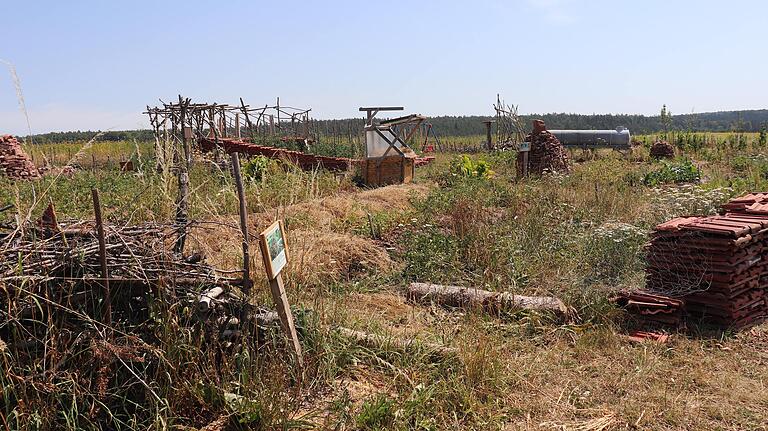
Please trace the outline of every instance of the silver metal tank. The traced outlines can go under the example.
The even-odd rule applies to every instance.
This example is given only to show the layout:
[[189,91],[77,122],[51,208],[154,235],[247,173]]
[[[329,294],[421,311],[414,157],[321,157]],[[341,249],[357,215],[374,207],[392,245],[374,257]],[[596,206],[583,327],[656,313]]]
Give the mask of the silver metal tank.
[[626,150],[631,148],[631,138],[629,130],[623,127],[619,127],[614,130],[548,130],[554,134],[563,145],[567,147],[580,148],[606,148]]

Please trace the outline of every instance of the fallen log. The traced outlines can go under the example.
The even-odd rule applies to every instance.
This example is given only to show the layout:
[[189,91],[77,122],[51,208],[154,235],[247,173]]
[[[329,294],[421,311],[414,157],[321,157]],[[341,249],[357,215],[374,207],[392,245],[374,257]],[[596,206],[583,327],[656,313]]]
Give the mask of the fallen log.
[[471,307],[480,308],[490,313],[509,312],[527,310],[551,313],[559,317],[564,317],[568,314],[568,310],[564,303],[556,297],[515,295],[510,293],[492,292],[480,289],[455,286],[446,286],[427,283],[410,283],[407,293],[408,298],[414,301],[424,303],[436,303],[443,306],[460,308]]
[[458,349],[454,347],[448,347],[428,342],[424,342],[414,339],[406,339],[390,336],[385,336],[363,332],[342,327],[338,327],[338,332],[345,337],[353,340],[359,345],[370,348],[381,348],[389,346],[401,351],[405,351],[417,348],[422,347],[440,356],[450,356],[458,353]]
[[212,306],[212,302],[220,295],[225,292],[222,287],[216,286],[204,292],[200,297],[198,301],[198,310],[203,313],[208,311]]

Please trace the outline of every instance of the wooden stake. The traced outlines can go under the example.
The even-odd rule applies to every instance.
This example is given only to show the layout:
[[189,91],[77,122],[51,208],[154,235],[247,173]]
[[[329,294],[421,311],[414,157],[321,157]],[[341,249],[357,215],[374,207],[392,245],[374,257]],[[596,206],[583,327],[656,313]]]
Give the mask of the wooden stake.
[[99,193],[97,189],[91,188],[93,203],[99,247],[99,254],[104,291],[104,299],[105,309],[103,313],[104,324],[111,325],[111,302],[108,270],[106,256],[106,244],[100,202]]
[[240,224],[242,236],[243,262],[243,290],[246,295],[250,293],[250,289],[252,284],[250,276],[250,260],[247,221],[247,211],[240,165],[239,156],[238,152],[232,152],[231,158],[233,169],[233,173],[239,201],[239,210]]
[[178,130],[181,135],[182,145],[184,153],[184,160],[179,165],[178,182],[179,192],[176,211],[176,221],[179,232],[176,244],[175,243],[174,251],[179,254],[183,253],[186,236],[186,225],[188,218],[189,173],[191,162],[191,148],[185,134],[185,118],[187,101],[183,101],[181,95],[179,95],[179,103],[181,107],[179,126]]

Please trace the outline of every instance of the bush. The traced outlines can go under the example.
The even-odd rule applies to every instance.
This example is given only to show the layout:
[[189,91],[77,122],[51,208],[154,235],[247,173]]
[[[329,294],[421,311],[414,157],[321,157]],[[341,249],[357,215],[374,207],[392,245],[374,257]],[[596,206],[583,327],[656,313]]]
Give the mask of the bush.
[[650,186],[657,186],[661,184],[678,183],[683,183],[696,182],[700,180],[700,171],[690,159],[672,162],[666,161],[662,161],[659,168],[646,174],[643,178],[643,184]]
[[242,170],[246,178],[255,181],[261,181],[265,172],[269,166],[270,162],[270,159],[264,156],[260,155],[249,159],[243,164]]
[[492,177],[494,173],[490,168],[490,164],[483,159],[474,160],[465,154],[460,157],[451,161],[450,171],[452,175],[470,178],[487,179]]

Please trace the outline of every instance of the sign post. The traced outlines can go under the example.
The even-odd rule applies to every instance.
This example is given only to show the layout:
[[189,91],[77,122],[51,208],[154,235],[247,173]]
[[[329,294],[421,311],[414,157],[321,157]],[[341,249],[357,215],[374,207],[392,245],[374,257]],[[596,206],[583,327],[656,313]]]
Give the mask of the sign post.
[[526,177],[528,174],[528,167],[530,147],[530,142],[524,142],[519,143],[518,150],[518,155],[522,157],[522,177]]
[[300,366],[303,366],[303,359],[301,347],[298,338],[283,281],[281,276],[281,272],[287,264],[288,258],[288,252],[282,222],[276,221],[260,234],[260,247],[272,296],[276,306],[282,328],[288,339],[294,354]]

